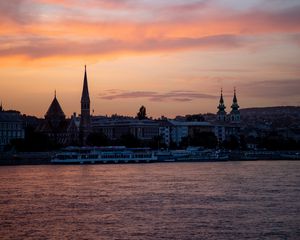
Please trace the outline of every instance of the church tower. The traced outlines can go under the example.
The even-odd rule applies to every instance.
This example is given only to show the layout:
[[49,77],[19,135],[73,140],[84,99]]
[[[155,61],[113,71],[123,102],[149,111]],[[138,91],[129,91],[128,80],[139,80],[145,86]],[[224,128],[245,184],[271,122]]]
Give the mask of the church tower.
[[88,86],[87,74],[86,69],[86,65],[85,67],[84,78],[82,94],[81,99],[81,110],[80,129],[80,141],[82,145],[85,145],[86,143],[87,138],[91,131],[90,109],[90,102]]
[[223,93],[221,88],[221,94],[219,102],[219,106],[217,108],[219,109],[217,113],[217,121],[224,122],[226,121],[226,110],[225,112],[226,107],[224,103],[223,97]]
[[237,100],[236,94],[236,90],[234,87],[234,91],[233,102],[231,106],[231,110],[232,109],[230,113],[230,122],[235,123],[240,123],[240,115],[239,106]]

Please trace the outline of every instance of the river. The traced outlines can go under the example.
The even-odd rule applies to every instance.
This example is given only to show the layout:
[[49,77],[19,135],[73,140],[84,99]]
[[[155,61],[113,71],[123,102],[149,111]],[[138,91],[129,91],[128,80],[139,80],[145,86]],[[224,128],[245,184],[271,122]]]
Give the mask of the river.
[[145,239],[300,239],[300,161],[248,161],[250,162],[172,163],[96,165],[51,165],[29,166],[0,166],[0,239]]

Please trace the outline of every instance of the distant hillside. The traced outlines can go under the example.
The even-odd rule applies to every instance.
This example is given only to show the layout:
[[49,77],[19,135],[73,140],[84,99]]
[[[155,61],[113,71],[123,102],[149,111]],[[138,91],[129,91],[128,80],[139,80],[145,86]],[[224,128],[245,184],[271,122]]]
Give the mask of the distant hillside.
[[276,107],[272,107],[250,108],[246,108],[240,110],[242,122],[247,125],[267,124],[276,128],[281,127],[294,127],[298,128],[300,124],[300,106],[278,106]]
[[246,115],[251,115],[255,114],[262,115],[271,115],[286,114],[290,114],[295,115],[293,114],[299,115],[300,113],[300,106],[276,106],[274,107],[264,107],[248,108],[240,109],[241,114]]

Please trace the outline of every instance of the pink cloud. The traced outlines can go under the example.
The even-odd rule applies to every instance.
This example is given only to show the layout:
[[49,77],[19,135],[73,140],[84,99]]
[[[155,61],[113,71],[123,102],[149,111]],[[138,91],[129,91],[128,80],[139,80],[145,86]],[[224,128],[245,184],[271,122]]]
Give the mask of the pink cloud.
[[151,101],[159,102],[162,101],[173,101],[184,102],[191,101],[197,99],[214,99],[217,97],[216,96],[205,94],[200,93],[195,91],[185,91],[181,90],[175,91],[171,91],[163,93],[152,91],[123,91],[119,90],[118,92],[114,92],[106,91],[100,94],[100,98],[106,100],[122,99],[126,99],[145,98]]
[[76,42],[52,39],[48,38],[32,38],[28,39],[19,45],[17,40],[14,47],[13,41],[9,47],[0,49],[0,57],[20,55],[31,58],[40,58],[52,56],[65,56],[88,55],[102,55],[126,52],[141,52],[139,53],[148,52],[154,52],[158,51],[162,52],[166,51],[177,51],[189,49],[224,49],[242,47],[245,40],[233,35],[222,35],[218,36],[214,36],[199,38],[183,38],[161,39],[143,39],[137,42],[136,41],[106,40],[97,40],[90,42]]

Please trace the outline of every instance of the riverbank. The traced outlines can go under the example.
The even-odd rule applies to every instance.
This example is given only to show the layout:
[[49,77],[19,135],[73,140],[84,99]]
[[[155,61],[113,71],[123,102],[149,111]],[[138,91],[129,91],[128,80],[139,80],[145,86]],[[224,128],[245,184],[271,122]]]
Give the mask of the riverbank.
[[[51,159],[57,154],[57,150],[52,152],[19,152],[0,153],[0,166],[3,165],[44,165],[51,164]],[[246,161],[269,160],[300,160],[300,151],[228,151],[228,157],[225,161]],[[198,160],[192,159],[184,159],[186,160],[178,159],[160,159],[155,162],[205,162],[222,161],[220,160],[207,160],[199,158]]]
[[51,158],[57,153],[55,152],[22,152],[18,153],[17,152],[13,153],[1,153],[0,156],[0,166],[3,165],[40,165],[51,164]]

